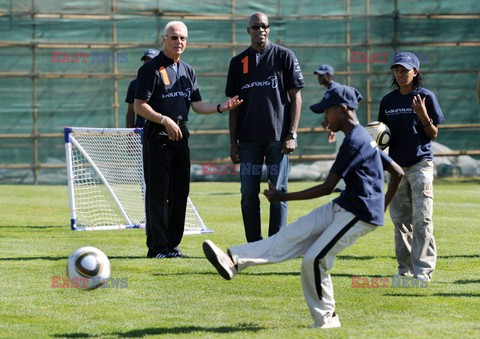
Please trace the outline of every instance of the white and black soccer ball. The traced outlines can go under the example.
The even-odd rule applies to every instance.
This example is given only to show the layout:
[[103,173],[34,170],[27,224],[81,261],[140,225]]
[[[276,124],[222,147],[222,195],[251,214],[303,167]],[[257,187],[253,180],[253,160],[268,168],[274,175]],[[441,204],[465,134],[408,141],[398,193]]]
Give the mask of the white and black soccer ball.
[[387,125],[381,122],[377,121],[372,121],[366,125],[366,128],[368,132],[371,136],[373,140],[377,143],[378,147],[383,150],[388,147],[391,137],[391,133]]
[[110,276],[110,263],[108,257],[100,250],[94,247],[82,247],[73,252],[68,259],[67,268],[67,274],[71,284],[73,287],[77,287],[83,289],[93,289],[98,287],[104,283],[107,282]]

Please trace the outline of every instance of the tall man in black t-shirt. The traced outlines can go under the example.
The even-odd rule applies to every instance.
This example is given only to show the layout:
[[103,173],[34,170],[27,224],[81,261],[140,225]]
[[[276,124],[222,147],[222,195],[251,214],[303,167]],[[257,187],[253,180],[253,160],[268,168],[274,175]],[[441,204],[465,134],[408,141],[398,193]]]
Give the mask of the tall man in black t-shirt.
[[146,190],[145,203],[146,209],[147,257],[156,258],[175,258],[183,255],[178,248],[183,235],[187,200],[189,192],[190,174],[190,156],[188,144],[189,131],[186,127],[190,105],[196,113],[202,114],[219,113],[237,107],[242,101],[235,97],[217,105],[203,102],[200,94],[194,69],[179,58],[187,46],[188,32],[186,25],[179,21],[171,21],[165,27],[163,33],[163,49],[158,56],[142,66],[138,72],[134,108],[136,113],[147,119],[144,126],[144,134],[143,155]]
[[[296,148],[297,129],[301,112],[302,99],[300,90],[304,87],[304,79],[298,62],[293,52],[269,41],[270,24],[265,13],[255,13],[249,17],[247,31],[251,38],[251,46],[233,58],[230,63],[226,88],[226,96],[231,97],[238,95],[245,102],[236,109],[230,111],[230,137],[231,145],[230,156],[234,163],[240,162],[241,194],[241,205],[247,242],[262,240],[261,229],[259,192],[263,164],[265,163],[269,180],[273,183],[278,191],[287,191],[288,173],[288,157]],[[270,204],[269,235],[273,235],[282,227],[286,225],[287,213],[287,202],[275,202]]]

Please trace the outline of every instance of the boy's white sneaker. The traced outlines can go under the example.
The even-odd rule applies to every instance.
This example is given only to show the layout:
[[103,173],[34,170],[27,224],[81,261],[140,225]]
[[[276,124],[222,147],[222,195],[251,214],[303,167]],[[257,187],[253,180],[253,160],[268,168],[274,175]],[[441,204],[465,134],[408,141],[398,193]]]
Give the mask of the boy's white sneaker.
[[205,240],[203,244],[203,250],[205,255],[212,265],[216,268],[218,272],[223,278],[227,280],[231,280],[235,276],[237,272],[235,265],[229,255],[216,246],[213,242],[209,240]]

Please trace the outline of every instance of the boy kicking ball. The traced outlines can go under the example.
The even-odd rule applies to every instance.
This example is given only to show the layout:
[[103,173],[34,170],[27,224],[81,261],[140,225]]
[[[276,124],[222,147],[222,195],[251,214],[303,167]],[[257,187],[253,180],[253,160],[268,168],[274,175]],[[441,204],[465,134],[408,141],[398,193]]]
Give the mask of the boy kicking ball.
[[[325,112],[325,121],[332,132],[344,131],[345,137],[335,161],[324,183],[302,191],[289,193],[279,193],[271,183],[264,194],[270,202],[312,199],[332,193],[339,180],[343,177],[347,187],[336,199],[314,210],[282,229],[275,235],[263,240],[229,248],[226,253],[213,244],[209,239],[202,244],[205,255],[223,278],[230,280],[240,271],[250,266],[275,263],[302,256],[301,278],[304,295],[314,321],[313,327],[326,328],[341,327],[339,318],[335,311],[335,304],[332,281],[329,272],[338,253],[352,245],[358,237],[365,235],[384,223],[384,212],[398,188],[403,175],[401,167],[376,147],[369,134],[359,123],[355,112],[362,97],[355,88],[347,86],[341,86],[330,89],[326,92],[320,104],[320,112]],[[384,182],[384,169],[391,173],[391,177],[386,194],[383,194]]]

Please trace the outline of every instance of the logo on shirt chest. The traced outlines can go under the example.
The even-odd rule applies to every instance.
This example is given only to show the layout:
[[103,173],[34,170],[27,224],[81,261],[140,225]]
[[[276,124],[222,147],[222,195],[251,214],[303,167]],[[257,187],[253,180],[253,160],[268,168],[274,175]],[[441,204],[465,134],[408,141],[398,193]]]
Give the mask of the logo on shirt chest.
[[268,80],[260,81],[255,81],[248,83],[244,84],[241,89],[243,90],[252,88],[257,87],[266,87],[277,88],[278,86],[278,80],[277,76],[273,75],[275,76],[270,76],[266,79]]
[[188,88],[184,91],[178,91],[162,94],[162,99],[169,98],[183,97],[188,99],[190,102],[191,98],[191,90],[192,89]]
[[388,115],[392,115],[407,114],[411,114],[413,111],[414,110],[410,107],[407,107],[403,108],[398,108],[387,110],[385,110],[385,114]]

